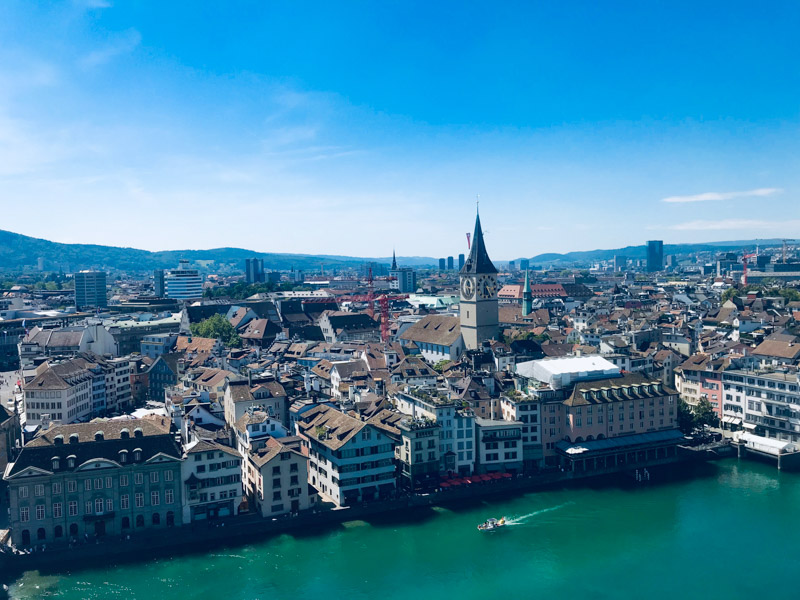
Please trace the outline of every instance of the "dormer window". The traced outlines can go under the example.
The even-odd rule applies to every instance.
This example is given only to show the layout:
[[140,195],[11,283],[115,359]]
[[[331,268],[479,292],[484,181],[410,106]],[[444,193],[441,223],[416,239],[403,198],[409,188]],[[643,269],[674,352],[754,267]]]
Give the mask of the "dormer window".
[[69,469],[75,468],[76,457],[74,455],[70,455],[72,456],[67,457],[67,465]]
[[97,431],[94,435],[95,442],[96,441],[103,441],[104,439],[104,432],[102,431]]
[[134,431],[134,436],[135,438],[139,438],[143,437],[143,433],[142,429],[137,427]]
[[129,429],[125,428],[120,431],[120,438],[123,439],[128,439],[130,438],[130,434]]
[[126,450],[121,450],[119,453],[119,462],[122,464],[126,464],[128,460],[128,451]]
[[133,451],[133,458],[134,462],[138,462],[141,461],[142,455],[142,450],[138,448]]
[[51,462],[52,466],[52,470],[55,471],[59,469],[60,467],[60,458],[58,457],[52,457]]
[[54,441],[53,440],[54,445],[63,445],[64,441],[64,439],[63,435],[59,434],[60,435],[55,436]]
[[79,441],[79,435],[76,433],[74,433],[70,435],[69,442],[71,444],[77,444]]

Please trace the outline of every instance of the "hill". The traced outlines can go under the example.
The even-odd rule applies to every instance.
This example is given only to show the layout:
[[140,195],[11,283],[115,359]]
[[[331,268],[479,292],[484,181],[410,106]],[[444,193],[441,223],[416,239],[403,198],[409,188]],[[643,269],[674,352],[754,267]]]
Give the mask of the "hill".
[[[216,268],[226,266],[237,269],[243,269],[245,258],[264,258],[265,268],[280,270],[295,269],[309,271],[319,270],[322,264],[326,270],[357,267],[367,261],[390,264],[392,257],[366,258],[332,255],[312,255],[281,253],[263,253],[245,249],[228,247],[203,250],[192,249],[154,252],[132,248],[85,244],[64,244],[0,230],[0,270],[12,271],[36,266],[39,258],[44,259],[46,270],[74,271],[92,268],[133,272],[142,272],[160,268],[174,268],[182,257],[191,261],[213,262]],[[397,257],[402,265],[427,266],[436,264],[436,260],[428,257]]]

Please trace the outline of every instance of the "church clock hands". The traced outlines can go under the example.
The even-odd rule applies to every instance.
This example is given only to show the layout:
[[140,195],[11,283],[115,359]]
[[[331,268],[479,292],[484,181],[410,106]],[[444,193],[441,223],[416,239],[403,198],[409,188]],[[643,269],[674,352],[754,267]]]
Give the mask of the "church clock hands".
[[489,299],[494,298],[496,290],[496,286],[494,280],[491,276],[481,276],[478,281],[478,293],[481,298],[485,299]]
[[461,289],[463,297],[468,300],[472,298],[474,294],[475,290],[475,285],[474,281],[471,277],[467,277],[462,280]]

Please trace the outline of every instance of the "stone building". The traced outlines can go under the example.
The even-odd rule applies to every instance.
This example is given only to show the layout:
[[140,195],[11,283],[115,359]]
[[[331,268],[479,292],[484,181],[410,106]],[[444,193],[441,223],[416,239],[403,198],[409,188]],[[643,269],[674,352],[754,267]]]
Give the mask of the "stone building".
[[15,462],[9,465],[3,478],[9,486],[11,539],[15,546],[24,548],[42,544],[53,545],[105,536],[118,536],[142,530],[172,527],[182,524],[181,497],[181,449],[170,430],[170,421],[162,416],[144,419],[55,426],[45,430],[23,447]]

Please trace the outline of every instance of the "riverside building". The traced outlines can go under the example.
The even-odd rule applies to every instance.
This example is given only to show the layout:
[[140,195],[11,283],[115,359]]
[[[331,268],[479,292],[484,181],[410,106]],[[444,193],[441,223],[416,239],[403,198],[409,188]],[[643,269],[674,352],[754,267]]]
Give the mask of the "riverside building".
[[56,426],[45,430],[23,447],[17,459],[7,467],[4,478],[9,490],[9,521],[14,545],[20,549],[43,544],[58,545],[73,541],[124,535],[132,531],[167,528],[181,524],[181,450],[170,430],[170,419],[159,417],[144,419]]

